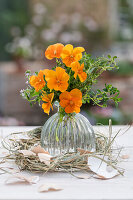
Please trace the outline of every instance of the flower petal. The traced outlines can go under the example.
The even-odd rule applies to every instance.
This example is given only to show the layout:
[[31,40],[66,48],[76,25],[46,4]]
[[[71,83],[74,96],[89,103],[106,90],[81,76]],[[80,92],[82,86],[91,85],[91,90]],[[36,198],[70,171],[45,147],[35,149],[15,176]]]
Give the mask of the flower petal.
[[83,70],[84,66],[84,63],[82,63],[79,67],[80,70]]
[[60,58],[62,51],[64,47],[64,45],[60,43],[56,43],[58,44],[55,44],[56,54],[56,58]]
[[76,62],[71,63],[71,67],[74,72],[77,72],[80,67],[80,65],[78,61],[74,61]]
[[82,57],[82,53],[77,54],[75,56],[75,60],[79,61],[79,59],[80,61]]
[[56,72],[55,71],[46,69],[47,70],[43,70],[43,72],[45,76],[46,81],[50,80],[52,78],[56,78]]
[[55,43],[57,44],[51,45],[46,49],[45,53],[45,57],[50,60],[54,58],[60,58],[60,56],[62,52],[64,45],[60,43]]
[[80,107],[76,106],[74,108],[74,112],[79,113],[80,111]]
[[56,79],[52,79],[48,80],[48,81],[47,85],[49,89],[54,89],[57,90],[55,89],[57,85],[56,84]]
[[42,96],[42,100],[46,102],[52,102],[54,95],[54,93],[47,94],[44,92]]
[[59,97],[60,100],[66,99],[64,100],[70,100],[71,98],[71,96],[69,92],[65,91],[66,92],[61,93]]
[[57,79],[61,80],[62,79],[62,75],[67,72],[64,71],[66,70],[60,67],[56,67],[56,75]]
[[82,47],[76,47],[75,49],[74,47],[73,53],[74,55],[84,52],[86,50]]
[[37,92],[42,89],[45,85],[45,83],[43,75],[44,75],[42,70],[39,70],[41,71],[37,74],[39,75],[34,76],[36,75],[31,76],[30,79],[30,83],[32,87],[34,87]]
[[34,87],[35,84],[37,80],[37,77],[34,75],[30,77],[30,85]]
[[80,112],[80,108],[82,104],[82,94],[80,90],[78,89],[74,89],[70,92],[68,92],[66,91],[62,93],[61,94],[59,97],[60,101],[60,105],[64,108],[65,108],[65,112],[67,113],[71,113],[75,112],[78,113]]
[[73,50],[73,46],[71,44],[67,44],[67,46],[66,44],[62,51],[61,56],[62,60],[63,59],[72,54]]
[[75,72],[74,77],[76,79],[78,74]]
[[49,114],[50,110],[51,107],[53,111],[53,108],[51,102],[52,102],[54,97],[54,93],[46,94],[44,93],[42,96],[42,100],[48,103],[44,103],[43,102],[42,107],[45,113]]
[[44,103],[43,102],[42,107],[45,113],[47,113],[49,115],[51,103],[50,102],[48,103]]
[[54,53],[54,47],[55,46],[51,45],[46,49],[45,53],[45,57],[50,60],[52,60],[54,56],[53,51]]
[[73,89],[72,91],[71,89],[70,96],[71,94],[73,98],[81,99],[82,98],[82,94],[80,90],[78,89]]
[[82,74],[78,74],[80,81],[83,82],[86,80],[87,76],[88,75],[84,72],[80,73]]
[[68,86],[68,82],[64,81],[61,82],[63,83],[59,86],[58,90],[62,91],[60,92],[65,92],[67,90]]
[[69,104],[69,100],[64,99],[60,101],[60,106],[64,108]]
[[70,56],[67,57],[63,59],[63,63],[68,67],[71,67],[71,63],[75,61],[74,58],[70,58]]
[[66,106],[65,111],[67,113],[73,113],[74,111],[73,107],[69,104],[70,105]]
[[51,102],[52,102],[54,97],[54,93],[51,93],[48,95]]

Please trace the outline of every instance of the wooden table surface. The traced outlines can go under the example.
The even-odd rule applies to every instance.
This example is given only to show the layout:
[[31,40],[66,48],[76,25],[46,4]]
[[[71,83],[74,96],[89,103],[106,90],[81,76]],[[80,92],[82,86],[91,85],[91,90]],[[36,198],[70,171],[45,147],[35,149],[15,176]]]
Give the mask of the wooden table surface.
[[[116,139],[117,145],[125,147],[123,151],[123,155],[129,155],[129,159],[124,161],[119,165],[125,169],[124,176],[118,176],[112,179],[108,180],[100,180],[92,178],[88,179],[78,179],[66,173],[54,173],[40,174],[40,181],[36,184],[31,185],[27,184],[13,184],[9,185],[5,184],[5,181],[10,174],[4,174],[0,175],[0,200],[9,199],[19,200],[22,199],[59,199],[57,200],[64,199],[133,199],[133,126],[124,134],[122,134],[127,127],[125,126],[113,126],[113,132],[116,133],[121,127],[122,131],[118,138]],[[0,141],[4,137],[13,132],[16,132],[30,130],[35,127],[0,127]],[[62,191],[51,192],[43,193],[39,193],[38,190],[39,186],[46,183],[53,184],[57,185],[63,189]],[[108,133],[108,127],[96,126],[93,129]],[[0,151],[0,156],[2,156],[4,151],[1,146]],[[28,172],[21,172],[25,175],[34,175]]]

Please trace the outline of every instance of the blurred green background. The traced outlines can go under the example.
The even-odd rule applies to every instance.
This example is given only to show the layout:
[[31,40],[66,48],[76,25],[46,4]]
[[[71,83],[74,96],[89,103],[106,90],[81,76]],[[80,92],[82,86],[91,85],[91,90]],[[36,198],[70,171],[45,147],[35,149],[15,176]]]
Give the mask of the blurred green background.
[[108,124],[108,119],[112,118],[113,124],[123,124],[132,123],[133,115],[133,11],[133,0],[66,0],[48,0],[1,0],[0,3],[0,59],[0,125],[42,125],[48,117],[38,106],[30,108],[29,103],[20,98],[19,91],[25,87],[26,87],[24,73],[27,68],[33,71],[54,66],[54,61],[49,61],[44,58],[44,52],[48,45],[58,42],[65,44],[70,43],[76,46],[83,46],[87,52],[95,56],[111,54],[112,56],[116,55],[118,59],[119,70],[103,74],[98,83],[98,87],[102,88],[105,82],[109,84],[111,83],[119,89],[123,100],[117,109],[110,101],[108,108],[99,108],[90,104],[82,106],[82,113],[89,118],[92,124],[100,123],[104,124]]

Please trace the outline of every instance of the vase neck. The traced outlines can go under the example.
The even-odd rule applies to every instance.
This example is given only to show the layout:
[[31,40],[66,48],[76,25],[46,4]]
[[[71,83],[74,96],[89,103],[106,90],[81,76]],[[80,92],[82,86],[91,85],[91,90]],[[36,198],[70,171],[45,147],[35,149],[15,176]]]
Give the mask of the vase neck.
[[55,100],[54,105],[57,109],[57,112],[59,112],[60,106],[59,102],[57,100],[56,102]]

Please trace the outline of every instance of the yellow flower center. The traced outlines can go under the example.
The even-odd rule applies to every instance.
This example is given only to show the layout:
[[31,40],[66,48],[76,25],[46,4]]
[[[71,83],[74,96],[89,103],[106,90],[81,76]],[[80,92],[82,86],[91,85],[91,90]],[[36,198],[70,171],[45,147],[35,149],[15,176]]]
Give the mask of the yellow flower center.
[[72,100],[70,101],[70,105],[73,105],[74,104]]
[[57,50],[54,50],[54,54],[55,56],[57,52],[55,51]]
[[60,80],[57,80],[57,84],[60,85]]
[[72,55],[69,57],[73,58],[75,56]]

